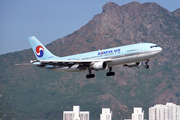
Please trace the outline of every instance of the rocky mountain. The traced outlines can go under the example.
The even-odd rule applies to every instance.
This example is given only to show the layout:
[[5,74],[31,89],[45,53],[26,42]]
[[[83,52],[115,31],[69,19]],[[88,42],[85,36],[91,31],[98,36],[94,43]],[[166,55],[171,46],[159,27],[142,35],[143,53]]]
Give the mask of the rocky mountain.
[[164,49],[159,56],[150,60],[150,69],[146,70],[143,68],[144,62],[142,66],[137,68],[128,68],[121,66],[114,67],[116,74],[114,77],[106,77],[105,74],[107,71],[96,72],[96,78],[88,80],[84,76],[88,73],[66,73],[56,72],[30,66],[13,66],[17,63],[28,62],[35,57],[31,49],[5,54],[0,56],[0,119],[32,119],[36,120],[43,119],[62,119],[62,111],[67,110],[72,110],[72,105],[80,105],[82,110],[86,110],[90,111],[90,119],[92,120],[99,119],[99,114],[101,114],[101,107],[109,107],[113,112],[113,119],[118,120],[126,118],[131,118],[132,108],[135,107],[142,107],[145,112],[145,118],[148,118],[148,108],[158,103],[164,104],[167,102],[172,102],[180,105],[180,32],[180,8],[171,13],[169,11],[155,3],[147,3],[141,4],[137,2],[132,2],[122,6],[120,6],[113,2],[109,2],[102,7],[102,12],[96,15],[85,25],[78,30],[62,38],[59,38],[46,46],[53,53],[58,56],[62,56],[74,54],[112,47],[113,47],[142,42],[156,43]]

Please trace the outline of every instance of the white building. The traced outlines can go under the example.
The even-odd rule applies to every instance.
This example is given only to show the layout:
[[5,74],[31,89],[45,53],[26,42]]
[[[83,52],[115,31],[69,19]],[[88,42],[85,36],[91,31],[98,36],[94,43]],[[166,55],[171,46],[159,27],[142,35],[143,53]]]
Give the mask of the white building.
[[144,120],[144,111],[141,110],[143,109],[139,107],[135,107],[134,109],[134,113],[132,113],[132,120]]
[[149,108],[149,120],[180,120],[180,105],[178,105],[171,103],[167,103],[166,105],[158,104],[153,107]]
[[102,108],[102,114],[100,114],[100,120],[112,120],[112,110],[110,113],[110,108]]
[[73,106],[73,111],[63,111],[63,120],[89,120],[89,111],[80,111],[80,107],[78,106]]

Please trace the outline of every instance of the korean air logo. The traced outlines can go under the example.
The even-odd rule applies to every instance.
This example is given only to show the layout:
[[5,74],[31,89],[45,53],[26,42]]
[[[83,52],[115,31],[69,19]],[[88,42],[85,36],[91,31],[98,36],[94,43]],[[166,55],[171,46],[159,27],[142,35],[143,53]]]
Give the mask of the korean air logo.
[[42,57],[44,54],[44,48],[41,46],[37,46],[36,49],[36,54],[38,57]]

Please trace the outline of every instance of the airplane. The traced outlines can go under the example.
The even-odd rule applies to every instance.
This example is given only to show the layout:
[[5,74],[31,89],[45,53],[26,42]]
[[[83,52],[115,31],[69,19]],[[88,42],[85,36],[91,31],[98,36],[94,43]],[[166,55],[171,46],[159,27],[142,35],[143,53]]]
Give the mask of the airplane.
[[[96,77],[94,76],[96,75],[92,73],[92,70],[97,71],[109,69],[109,71],[105,74],[108,76],[114,76],[116,72],[112,71],[112,67],[116,66],[117,65],[122,65],[130,68],[132,67],[136,67],[140,66],[142,61],[145,61],[145,65],[144,68],[148,70],[149,67],[148,63],[150,58],[152,58],[158,55],[162,50],[162,48],[157,45],[153,43],[140,43],[123,46],[116,47],[112,48],[95,51],[84,53],[67,56],[61,57],[56,56],[51,53],[35,36],[32,36],[28,38],[28,39],[34,53],[37,59],[38,60],[30,60],[30,64],[38,67],[45,68],[51,70],[66,72],[76,72],[87,71],[88,69],[89,74],[85,75],[87,79]],[[22,64],[18,64],[16,65],[20,65]]]

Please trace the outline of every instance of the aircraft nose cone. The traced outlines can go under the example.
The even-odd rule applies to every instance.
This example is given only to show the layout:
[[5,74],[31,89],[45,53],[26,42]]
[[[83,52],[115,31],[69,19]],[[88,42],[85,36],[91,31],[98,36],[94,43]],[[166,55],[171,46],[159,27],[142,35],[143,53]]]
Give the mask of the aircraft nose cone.
[[158,49],[159,53],[163,50],[162,49],[160,46]]

